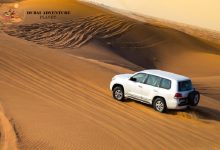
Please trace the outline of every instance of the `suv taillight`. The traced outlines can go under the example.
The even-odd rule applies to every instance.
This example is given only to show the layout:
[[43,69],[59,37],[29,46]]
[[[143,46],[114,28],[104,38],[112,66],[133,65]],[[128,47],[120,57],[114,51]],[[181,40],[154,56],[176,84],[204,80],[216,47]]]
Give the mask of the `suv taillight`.
[[177,99],[182,98],[182,94],[180,93],[176,93],[174,97],[175,98]]

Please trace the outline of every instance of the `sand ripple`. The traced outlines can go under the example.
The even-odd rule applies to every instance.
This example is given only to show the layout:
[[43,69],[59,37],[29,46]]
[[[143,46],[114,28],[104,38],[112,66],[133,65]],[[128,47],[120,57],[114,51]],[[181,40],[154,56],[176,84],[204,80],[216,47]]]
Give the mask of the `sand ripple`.
[[119,36],[130,28],[135,24],[127,19],[121,17],[108,15],[97,15],[95,16],[90,16],[64,22],[60,23],[38,23],[25,25],[15,26],[11,26],[10,30],[5,31],[10,35],[11,35],[41,44],[54,48],[77,48],[94,38],[103,39],[113,38]]

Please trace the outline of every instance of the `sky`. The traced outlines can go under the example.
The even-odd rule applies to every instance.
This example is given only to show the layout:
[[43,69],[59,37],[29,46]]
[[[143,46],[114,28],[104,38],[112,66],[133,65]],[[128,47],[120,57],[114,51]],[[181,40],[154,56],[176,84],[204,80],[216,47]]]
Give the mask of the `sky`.
[[113,7],[127,10],[141,14],[147,15],[170,20],[189,24],[197,26],[211,29],[220,31],[220,0],[88,0],[86,1],[90,1],[104,4]]

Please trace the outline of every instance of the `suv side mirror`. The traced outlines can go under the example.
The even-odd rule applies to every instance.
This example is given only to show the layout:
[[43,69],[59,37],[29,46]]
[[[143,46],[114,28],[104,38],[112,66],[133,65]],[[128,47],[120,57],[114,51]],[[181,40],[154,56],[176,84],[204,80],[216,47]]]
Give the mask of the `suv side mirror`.
[[136,82],[138,80],[135,78],[131,77],[130,80]]

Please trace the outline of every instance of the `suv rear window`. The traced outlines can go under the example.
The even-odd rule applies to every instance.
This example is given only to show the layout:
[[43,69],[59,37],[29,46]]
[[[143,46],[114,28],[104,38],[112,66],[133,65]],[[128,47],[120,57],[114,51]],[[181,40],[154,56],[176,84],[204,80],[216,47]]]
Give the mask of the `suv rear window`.
[[181,91],[179,92],[183,91],[187,91],[192,90],[192,85],[191,80],[185,80],[187,81],[182,81],[178,82],[178,91]]

